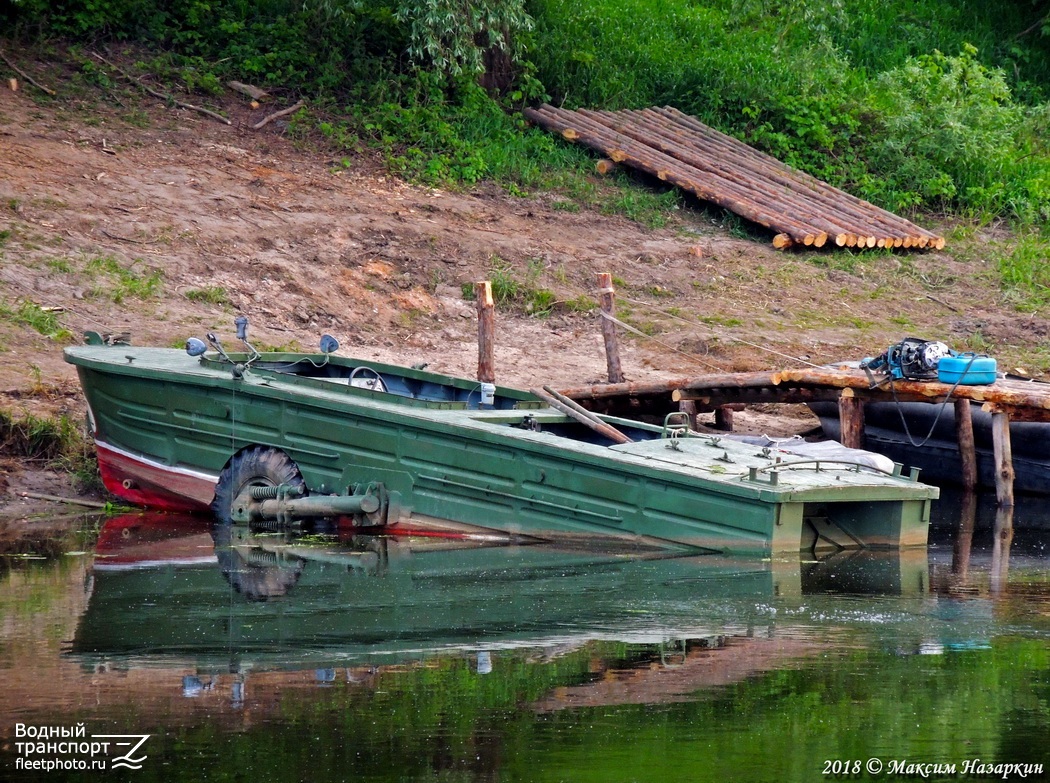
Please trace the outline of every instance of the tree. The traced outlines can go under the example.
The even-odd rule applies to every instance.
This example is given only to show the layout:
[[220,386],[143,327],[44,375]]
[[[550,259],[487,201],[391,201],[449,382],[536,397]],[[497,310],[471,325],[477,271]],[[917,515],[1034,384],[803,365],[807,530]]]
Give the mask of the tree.
[[[392,5],[393,17],[408,28],[408,55],[416,64],[431,67],[452,77],[466,73],[481,73],[485,71],[485,53],[494,51],[514,59],[523,49],[519,35],[532,29],[533,21],[524,8],[524,0],[388,0]],[[334,16],[349,15],[364,8],[370,0],[313,0],[318,8]]]

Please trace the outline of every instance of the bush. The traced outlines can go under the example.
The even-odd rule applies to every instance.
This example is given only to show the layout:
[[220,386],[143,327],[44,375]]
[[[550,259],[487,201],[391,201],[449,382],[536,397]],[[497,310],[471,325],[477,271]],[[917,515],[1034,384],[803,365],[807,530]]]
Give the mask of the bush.
[[882,74],[874,84],[870,104],[876,112],[871,139],[865,149],[871,170],[882,173],[879,184],[871,183],[868,189],[878,191],[879,200],[898,210],[918,205],[943,209],[958,205],[990,214],[1009,214],[1030,219],[1048,206],[1046,186],[1050,166],[1044,150],[1032,159],[1039,137],[1036,125],[1040,114],[1014,103],[1002,70],[985,68],[976,58],[977,49],[967,45],[959,56],[949,57],[938,52],[911,59],[903,66]]

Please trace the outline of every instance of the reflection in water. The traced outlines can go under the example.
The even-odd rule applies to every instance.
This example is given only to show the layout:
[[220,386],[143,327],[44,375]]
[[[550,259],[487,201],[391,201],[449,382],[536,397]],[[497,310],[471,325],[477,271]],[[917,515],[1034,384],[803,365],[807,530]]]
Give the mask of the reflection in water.
[[[969,576],[971,555],[976,525],[978,498],[975,492],[962,493],[959,508],[959,522],[953,538],[952,574],[956,577],[952,580],[952,588],[957,591],[967,590],[970,586]],[[1003,592],[1009,582],[1010,553],[1014,538],[1014,506],[995,507],[994,514],[994,524],[992,529],[991,560],[989,571],[990,591],[995,594]]]
[[1008,580],[1010,550],[1014,535],[1013,522],[1013,505],[997,509],[993,534],[992,566],[991,573],[991,589],[993,593],[1001,593]]
[[[1046,561],[1015,545],[1009,516],[999,518],[990,548],[973,541],[977,505],[961,508],[961,524],[949,547],[765,561],[707,556],[652,557],[440,539],[262,532],[163,515],[130,515],[109,520],[101,532],[93,561],[65,558],[13,572],[0,591],[5,658],[0,663],[9,701],[0,708],[0,733],[7,739],[14,723],[85,722],[91,732],[152,732],[150,763],[140,773],[160,779],[300,779],[308,768],[311,780],[561,780],[585,771],[604,782],[669,778],[809,781],[820,777],[824,759],[880,756],[938,763],[977,756],[1004,762],[1045,761],[1050,718],[1050,576]],[[12,759],[6,743],[0,766]]]
[[[730,626],[740,635],[752,631],[765,610],[755,611],[754,600],[832,591],[897,594],[926,592],[927,584],[925,552],[840,553],[817,560],[751,560],[706,556],[627,556],[535,546],[486,545],[452,539],[300,535],[254,532],[245,527],[217,526],[211,529],[212,548],[202,542],[202,532],[137,517],[112,521],[99,541],[91,600],[71,645],[71,653],[85,659],[142,656],[186,659],[214,671],[247,665],[285,668],[337,661],[413,660],[431,652],[452,649],[491,650],[532,645],[567,649],[595,639],[654,639],[693,633],[703,638]],[[482,658],[478,670],[492,666]]]

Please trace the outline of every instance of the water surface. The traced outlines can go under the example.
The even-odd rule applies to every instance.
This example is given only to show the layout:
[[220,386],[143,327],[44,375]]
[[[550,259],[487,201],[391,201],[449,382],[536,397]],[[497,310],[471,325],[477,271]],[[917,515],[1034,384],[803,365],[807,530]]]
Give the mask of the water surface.
[[[134,514],[107,520],[91,547],[70,536],[40,559],[7,556],[0,561],[0,767],[11,780],[84,780],[112,773],[140,780],[591,781],[723,780],[812,781],[861,767],[854,779],[906,778],[915,765],[956,765],[956,774],[927,779],[966,779],[964,764],[1050,764],[1050,569],[1044,529],[1026,530],[984,506],[956,507],[928,550],[763,560],[707,556],[643,558],[533,546],[482,546],[447,540],[275,534],[211,528],[207,520]],[[82,724],[86,735],[150,735],[135,753],[139,770],[25,770],[18,759],[113,762],[118,753],[26,752],[24,732]]]

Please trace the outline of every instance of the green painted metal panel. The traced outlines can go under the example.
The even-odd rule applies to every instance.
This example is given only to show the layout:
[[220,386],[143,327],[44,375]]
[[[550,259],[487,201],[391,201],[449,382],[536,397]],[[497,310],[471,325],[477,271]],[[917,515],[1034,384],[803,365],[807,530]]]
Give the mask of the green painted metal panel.
[[[516,390],[500,389],[502,410],[466,409],[477,383],[383,365],[368,365],[390,378],[397,393],[372,392],[350,386],[344,378],[303,378],[276,371],[291,355],[268,358],[269,371],[251,368],[238,379],[228,365],[166,349],[85,347],[66,350],[67,359],[77,365],[102,441],[159,463],[218,473],[236,450],[256,443],[284,450],[298,464],[310,488],[341,492],[348,484],[381,481],[419,515],[543,536],[556,533],[647,537],[696,546],[767,551],[773,543],[791,548],[790,533],[773,530],[782,504],[817,503],[840,505],[849,525],[849,504],[886,505],[886,520],[874,513],[864,527],[881,542],[907,527],[911,541],[920,522],[900,523],[900,501],[910,499],[921,514],[937,490],[908,480],[847,470],[777,466],[754,446],[710,438],[660,439],[660,427],[628,422],[638,442],[615,446],[598,445],[590,431]],[[310,358],[311,372],[346,373],[354,362]],[[431,406],[408,396],[424,389],[446,405]],[[526,414],[540,427],[538,432],[522,427]],[[758,481],[749,475],[750,468],[762,470]]]

